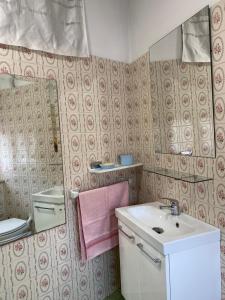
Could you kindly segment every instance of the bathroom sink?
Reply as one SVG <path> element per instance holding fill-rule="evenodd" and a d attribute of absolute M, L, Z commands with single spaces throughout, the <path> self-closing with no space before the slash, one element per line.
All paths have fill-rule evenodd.
<path fill-rule="evenodd" d="M 54 187 L 49 189 L 33 194 L 32 195 L 32 200 L 37 202 L 41 202 L 57 204 L 64 204 L 64 190 L 62 186 L 56 186 Z"/>
<path fill-rule="evenodd" d="M 188 215 L 182 213 L 178 216 L 172 216 L 170 210 L 160 210 L 159 206 L 163 203 L 156 202 L 144 204 L 125 207 L 116 209 L 116 215 L 120 221 L 121 221 L 142 237 L 164 255 L 171 253 L 180 251 L 195 247 L 203 244 L 215 241 L 220 234 L 219 229 L 208 224 L 200 221 Z"/>
<path fill-rule="evenodd" d="M 182 235 L 194 232 L 195 229 L 193 225 L 184 220 L 184 215 L 179 216 L 172 216 L 168 211 L 166 212 L 159 209 L 159 208 L 152 205 L 141 205 L 139 206 L 135 206 L 127 208 L 128 213 L 135 219 L 138 221 L 151 228 L 160 228 L 164 231 L 159 234 L 164 233 L 164 236 L 169 238 L 182 236 Z"/>

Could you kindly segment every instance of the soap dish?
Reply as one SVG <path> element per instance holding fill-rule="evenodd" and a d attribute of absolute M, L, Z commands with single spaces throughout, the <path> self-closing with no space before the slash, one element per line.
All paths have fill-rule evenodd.
<path fill-rule="evenodd" d="M 113 163 L 102 163 L 104 164 L 100 164 L 101 169 L 110 169 L 115 168 L 115 164 Z"/>

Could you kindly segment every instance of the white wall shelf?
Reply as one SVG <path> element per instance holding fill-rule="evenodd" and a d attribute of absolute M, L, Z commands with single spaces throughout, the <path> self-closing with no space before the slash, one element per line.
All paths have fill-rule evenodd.
<path fill-rule="evenodd" d="M 123 170 L 139 167 L 141 167 L 144 165 L 141 163 L 137 163 L 135 164 L 125 166 L 116 164 L 114 168 L 106 169 L 100 169 L 102 168 L 97 169 L 93 169 L 89 168 L 89 172 L 93 174 L 100 174 L 112 172 Z"/>

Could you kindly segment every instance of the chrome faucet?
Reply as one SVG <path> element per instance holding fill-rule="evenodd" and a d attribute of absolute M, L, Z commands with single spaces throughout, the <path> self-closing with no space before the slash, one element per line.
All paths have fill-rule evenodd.
<path fill-rule="evenodd" d="M 170 209 L 171 211 L 171 215 L 177 216 L 180 215 L 181 212 L 180 209 L 178 200 L 171 198 L 161 198 L 161 199 L 170 201 L 171 203 L 171 205 L 160 205 L 160 209 Z"/>

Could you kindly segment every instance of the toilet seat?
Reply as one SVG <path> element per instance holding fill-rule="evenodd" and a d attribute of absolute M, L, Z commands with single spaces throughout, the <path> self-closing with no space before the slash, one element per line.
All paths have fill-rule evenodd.
<path fill-rule="evenodd" d="M 28 220 L 19 219 L 15 218 L 11 218 L 6 220 L 0 221 L 0 245 L 17 239 L 31 234 L 31 232 L 27 230 L 29 230 L 30 224 L 32 220 L 31 216 Z"/>
<path fill-rule="evenodd" d="M 32 233 L 31 231 L 27 231 L 21 234 L 16 235 L 8 238 L 6 238 L 2 240 L 0 238 L 0 246 L 4 245 L 11 242 L 15 241 L 22 238 L 27 237 L 33 234 Z"/>
<path fill-rule="evenodd" d="M 26 220 L 19 219 L 15 218 L 11 218 L 6 220 L 0 221 L 0 237 L 6 235 L 10 234 L 24 227 L 26 224 L 27 223 Z"/>

